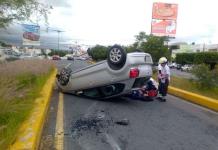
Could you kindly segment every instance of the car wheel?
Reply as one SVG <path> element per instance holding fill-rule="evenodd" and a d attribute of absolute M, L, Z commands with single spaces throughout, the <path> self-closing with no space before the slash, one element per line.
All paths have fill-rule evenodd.
<path fill-rule="evenodd" d="M 100 89 L 101 93 L 105 96 L 110 96 L 114 94 L 116 88 L 114 87 L 116 86 L 110 85 L 109 86 L 101 87 Z"/>
<path fill-rule="evenodd" d="M 118 45 L 115 45 L 111 47 L 108 52 L 107 59 L 109 65 L 112 69 L 117 70 L 123 67 L 126 61 L 126 52 L 122 47 Z"/>
<path fill-rule="evenodd" d="M 60 73 L 59 77 L 58 78 L 58 82 L 63 86 L 67 85 L 69 81 L 70 77 L 72 71 L 70 69 L 64 68 Z"/>

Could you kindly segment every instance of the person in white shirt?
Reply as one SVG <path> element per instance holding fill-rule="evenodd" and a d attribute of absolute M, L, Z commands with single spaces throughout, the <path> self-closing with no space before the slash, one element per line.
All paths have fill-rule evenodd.
<path fill-rule="evenodd" d="M 159 87 L 158 85 L 159 96 L 160 100 L 164 102 L 166 101 L 166 98 L 165 98 L 167 94 L 169 82 L 170 80 L 170 69 L 167 64 L 167 59 L 165 57 L 161 57 L 159 60 L 158 71 L 158 77 Z"/>

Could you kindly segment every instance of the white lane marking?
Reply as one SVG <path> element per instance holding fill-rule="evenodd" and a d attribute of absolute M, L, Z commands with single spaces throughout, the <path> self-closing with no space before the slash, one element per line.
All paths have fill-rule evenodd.
<path fill-rule="evenodd" d="M 69 63 L 64 67 L 68 68 L 71 64 L 72 63 Z"/>
<path fill-rule="evenodd" d="M 112 136 L 106 133 L 105 134 L 107 141 L 111 146 L 113 150 L 121 150 L 121 149 L 117 143 Z"/>

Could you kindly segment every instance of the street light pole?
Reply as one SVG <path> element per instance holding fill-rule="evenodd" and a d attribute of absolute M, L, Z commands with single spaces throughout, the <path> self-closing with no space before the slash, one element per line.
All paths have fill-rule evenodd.
<path fill-rule="evenodd" d="M 59 37 L 60 39 L 59 35 L 60 37 L 60 32 L 61 31 L 57 30 L 58 34 L 58 52 L 59 50 Z"/>
<path fill-rule="evenodd" d="M 60 39 L 60 33 L 62 32 L 66 32 L 64 31 L 53 29 L 49 27 L 47 28 L 48 32 L 50 29 L 50 31 L 54 31 L 58 33 L 58 52 L 60 49 L 60 45 L 59 47 Z"/>

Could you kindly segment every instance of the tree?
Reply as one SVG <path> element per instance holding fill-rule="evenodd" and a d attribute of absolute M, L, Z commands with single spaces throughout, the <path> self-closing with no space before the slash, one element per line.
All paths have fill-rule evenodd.
<path fill-rule="evenodd" d="M 151 54 L 152 57 L 154 62 L 157 63 L 159 59 L 159 58 L 164 56 L 170 59 L 170 53 L 167 46 L 164 45 L 164 41 L 168 41 L 168 38 L 166 37 L 159 37 L 151 35 L 146 35 L 145 32 L 140 32 L 139 35 L 136 35 L 136 42 L 141 42 L 139 43 L 137 48 L 142 50 L 147 53 Z"/>
<path fill-rule="evenodd" d="M 0 46 L 5 47 L 11 47 L 11 45 L 7 44 L 4 42 L 0 41 Z"/>
<path fill-rule="evenodd" d="M 141 31 L 141 33 L 140 31 L 138 35 L 135 35 L 136 41 L 133 45 L 132 47 L 130 45 L 130 49 L 131 48 L 135 48 L 136 49 L 140 47 L 142 43 L 146 42 L 146 40 L 147 36 L 145 32 Z"/>
<path fill-rule="evenodd" d="M 128 53 L 135 51 L 137 48 L 137 43 L 136 42 L 132 45 L 131 45 L 123 47 L 126 51 Z"/>
<path fill-rule="evenodd" d="M 107 50 L 108 48 L 104 46 L 100 45 L 96 45 L 95 47 L 91 48 L 90 52 L 89 52 L 91 57 L 93 57 L 91 58 L 97 61 L 102 60 L 103 60 L 107 58 Z"/>
<path fill-rule="evenodd" d="M 32 15 L 36 16 L 37 18 L 38 19 L 43 16 L 47 24 L 47 14 L 49 13 L 49 9 L 51 9 L 51 5 L 50 7 L 38 2 L 38 0 L 0 0 L 0 28 L 3 28 L 8 26 L 13 20 L 22 21 L 27 20 L 32 21 L 31 18 Z"/>
<path fill-rule="evenodd" d="M 139 33 L 139 34 L 135 36 L 136 40 L 136 42 L 145 42 L 147 37 L 146 33 L 142 31 L 140 32 Z"/>
<path fill-rule="evenodd" d="M 66 56 L 64 55 L 68 54 L 68 51 L 60 50 L 50 50 L 52 51 L 48 54 L 49 56 L 58 55 L 61 57 Z"/>
<path fill-rule="evenodd" d="M 199 64 L 204 63 L 210 65 L 210 69 L 213 70 L 215 67 L 217 63 L 218 65 L 218 53 L 216 52 L 199 52 L 201 53 L 196 53 L 195 55 L 194 62 L 195 64 Z"/>
<path fill-rule="evenodd" d="M 89 47 L 87 50 L 88 55 L 91 56 L 91 49 Z"/>
<path fill-rule="evenodd" d="M 218 66 L 216 67 L 212 70 L 210 69 L 209 65 L 205 64 L 201 64 L 199 65 L 195 65 L 192 70 L 192 72 L 195 76 L 197 81 L 198 81 L 199 86 L 204 89 L 209 89 L 213 88 L 218 87 Z"/>

